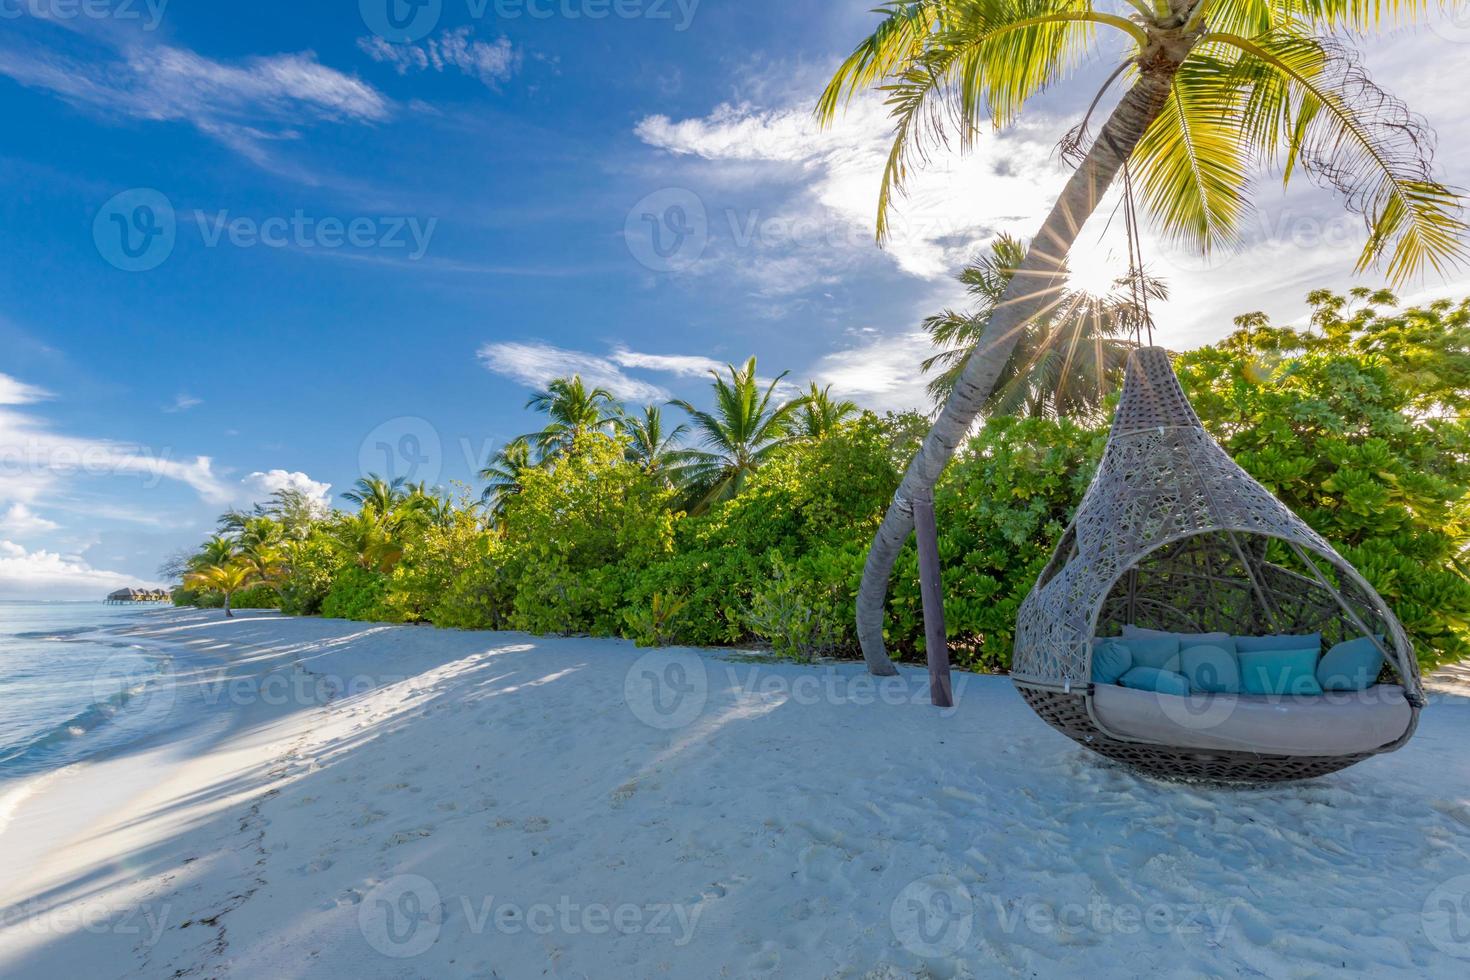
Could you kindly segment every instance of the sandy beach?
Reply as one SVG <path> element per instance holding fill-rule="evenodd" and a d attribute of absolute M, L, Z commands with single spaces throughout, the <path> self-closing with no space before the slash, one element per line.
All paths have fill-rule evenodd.
<path fill-rule="evenodd" d="M 1470 940 L 1458 929 L 1470 890 L 1470 700 L 1441 691 L 1408 748 L 1311 783 L 1241 790 L 1155 783 L 1084 752 L 1036 720 L 1004 678 L 956 674 L 956 709 L 930 709 L 918 670 L 881 685 L 855 665 L 797 666 L 708 651 L 642 650 L 622 641 L 543 638 L 245 614 L 226 622 L 216 612 L 169 611 L 150 617 L 138 634 L 228 663 L 180 679 L 204 687 L 213 709 L 195 725 L 41 778 L 13 804 L 4 830 L 0 973 L 7 977 L 854 977 L 1311 975 L 1330 970 L 1377 976 L 1464 976 Z"/>

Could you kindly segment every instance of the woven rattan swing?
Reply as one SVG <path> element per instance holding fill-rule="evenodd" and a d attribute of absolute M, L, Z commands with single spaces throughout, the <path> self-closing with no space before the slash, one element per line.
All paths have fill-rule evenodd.
<path fill-rule="evenodd" d="M 1159 776 L 1230 781 L 1273 781 L 1319 776 L 1404 745 L 1413 733 L 1424 699 L 1417 664 L 1404 630 L 1380 596 L 1330 545 L 1236 464 L 1203 429 L 1160 347 L 1141 347 L 1129 357 L 1122 396 L 1097 475 L 1048 565 L 1019 610 L 1012 677 L 1025 700 L 1050 725 L 1092 750 Z M 1226 696 L 1174 697 L 1091 683 L 1094 638 L 1116 634 L 1124 624 L 1178 632 L 1226 632 L 1234 635 L 1320 632 L 1326 642 L 1378 635 L 1393 681 L 1337 697 L 1257 699 Z"/>

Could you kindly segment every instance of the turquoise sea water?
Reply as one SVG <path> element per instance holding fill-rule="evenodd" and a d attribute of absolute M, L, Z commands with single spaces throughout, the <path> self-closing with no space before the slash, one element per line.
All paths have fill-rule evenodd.
<path fill-rule="evenodd" d="M 173 660 L 168 653 L 121 632 L 161 611 L 153 606 L 108 606 L 99 602 L 41 602 L 0 600 L 0 778 L 43 772 L 161 731 L 179 720 L 182 704 L 173 680 Z"/>

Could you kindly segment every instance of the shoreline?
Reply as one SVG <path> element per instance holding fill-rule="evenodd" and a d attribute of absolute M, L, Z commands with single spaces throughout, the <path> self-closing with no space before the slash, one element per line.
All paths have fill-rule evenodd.
<path fill-rule="evenodd" d="M 1321 780 L 1244 791 L 1157 783 L 1089 755 L 1033 718 L 1004 677 L 955 673 L 956 708 L 938 712 L 925 703 L 925 671 L 906 667 L 887 689 L 856 664 L 754 663 L 732 651 L 635 648 L 624 641 L 454 631 L 280 616 L 174 610 L 139 631 L 227 661 L 227 675 L 195 672 L 210 710 L 199 723 L 61 770 L 17 807 L 0 853 L 48 852 L 0 900 L 0 974 L 10 977 L 296 976 L 767 976 L 858 977 L 1259 973 L 1343 969 L 1385 976 L 1461 976 L 1470 952 L 1434 938 L 1425 903 L 1470 870 L 1470 769 L 1457 755 L 1470 728 L 1470 700 L 1441 696 L 1408 748 Z M 1070 916 L 1077 900 L 1103 909 L 1104 918 Z M 956 912 L 952 921 L 922 918 L 940 906 Z"/>

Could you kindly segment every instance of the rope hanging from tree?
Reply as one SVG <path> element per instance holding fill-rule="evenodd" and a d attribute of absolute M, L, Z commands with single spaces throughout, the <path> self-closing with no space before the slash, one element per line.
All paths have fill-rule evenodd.
<path fill-rule="evenodd" d="M 1144 279 L 1144 269 L 1141 243 L 1138 232 L 1137 214 L 1130 168 L 1126 160 L 1123 166 L 1125 227 L 1129 251 L 1129 279 L 1135 316 L 1134 328 L 1135 342 L 1140 346 L 1144 346 L 1144 333 L 1147 338 L 1147 346 L 1153 347 L 1151 315 L 1148 306 L 1148 289 Z"/>

